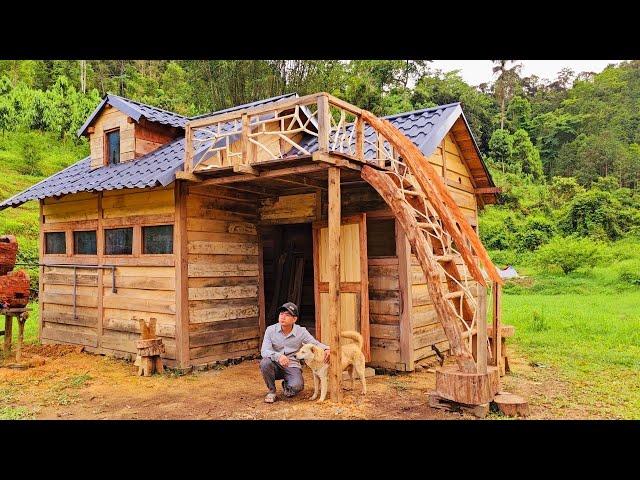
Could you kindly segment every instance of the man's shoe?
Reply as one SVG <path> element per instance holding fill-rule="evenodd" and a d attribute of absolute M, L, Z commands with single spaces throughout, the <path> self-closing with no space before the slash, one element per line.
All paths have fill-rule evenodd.
<path fill-rule="evenodd" d="M 276 399 L 276 393 L 271 393 L 271 392 L 266 395 L 265 400 L 264 398 L 265 403 L 274 403 Z"/>

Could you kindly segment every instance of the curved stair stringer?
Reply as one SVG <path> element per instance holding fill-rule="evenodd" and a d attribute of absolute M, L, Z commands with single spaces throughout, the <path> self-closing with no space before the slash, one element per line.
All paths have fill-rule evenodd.
<path fill-rule="evenodd" d="M 418 226 L 414 213 L 395 184 L 386 173 L 368 166 L 363 166 L 361 173 L 362 178 L 375 188 L 391 209 L 401 225 L 410 244 L 414 250 L 426 278 L 429 293 L 450 345 L 450 350 L 462 372 L 476 373 L 476 365 L 469 349 L 463 341 L 461 327 L 455 319 L 456 315 L 453 306 L 446 298 L 442 286 L 438 265 L 431 248 Z"/>
<path fill-rule="evenodd" d="M 454 259 L 460 255 L 469 274 L 479 285 L 486 286 L 485 276 L 477 263 L 480 258 L 490 280 L 502 284 L 501 280 L 484 247 L 448 191 L 447 187 L 420 150 L 388 121 L 375 117 L 370 112 L 362 111 L 362 118 L 374 128 L 382 141 L 387 140 L 399 157 L 386 159 L 391 162 L 391 168 L 378 170 L 366 165 L 362 170 L 362 178 L 374 187 L 393 211 L 414 250 L 424 273 L 431 298 L 450 345 L 450 350 L 462 372 L 475 373 L 477 368 L 471 353 L 472 335 L 479 319 L 478 305 L 467 280 L 466 271 L 462 276 Z M 464 327 L 467 341 L 462 338 Z M 442 279 L 446 279 L 445 288 Z"/>

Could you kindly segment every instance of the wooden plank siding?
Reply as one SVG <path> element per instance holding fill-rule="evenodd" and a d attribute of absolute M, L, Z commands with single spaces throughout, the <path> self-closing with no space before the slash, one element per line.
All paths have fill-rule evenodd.
<path fill-rule="evenodd" d="M 63 343 L 83 345 L 90 351 L 130 358 L 136 355 L 135 341 L 139 338 L 139 324 L 134 318 L 157 318 L 157 331 L 166 346 L 165 363 L 172 365 L 176 357 L 176 306 L 174 254 L 144 255 L 142 251 L 142 228 L 146 225 L 173 224 L 176 218 L 172 186 L 167 188 L 119 190 L 96 193 L 81 193 L 43 200 L 41 227 L 43 232 L 64 231 L 67 241 L 67 252 L 63 255 L 47 255 L 42 247 L 41 261 L 46 264 L 85 265 L 118 265 L 113 274 L 110 269 L 77 269 L 76 290 L 76 316 L 73 310 L 73 268 L 46 266 L 42 268 L 40 297 L 41 307 L 41 342 L 46 343 Z M 133 255 L 104 255 L 104 230 L 109 228 L 133 226 Z M 73 232 L 80 230 L 96 230 L 98 255 L 74 255 L 73 250 Z M 117 292 L 111 291 L 114 274 Z"/>
<path fill-rule="evenodd" d="M 260 275 L 258 229 L 258 202 L 251 195 L 220 188 L 192 185 L 188 187 L 186 211 L 188 310 L 189 319 L 188 328 L 190 361 L 193 365 L 259 353 L 260 288 L 259 279 Z"/>

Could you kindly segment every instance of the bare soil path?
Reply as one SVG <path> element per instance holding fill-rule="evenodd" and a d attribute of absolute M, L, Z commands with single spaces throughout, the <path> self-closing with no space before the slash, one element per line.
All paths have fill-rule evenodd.
<path fill-rule="evenodd" d="M 305 390 L 294 399 L 284 399 L 279 388 L 277 403 L 264 404 L 265 387 L 259 373 L 258 360 L 246 361 L 236 365 L 180 376 L 168 373 L 147 378 L 135 376 L 137 368 L 130 363 L 108 357 L 77 352 L 73 347 L 28 345 L 25 352 L 37 365 L 26 370 L 0 368 L 0 410 L 7 412 L 17 412 L 16 418 L 56 419 L 304 419 L 472 419 L 469 415 L 443 412 L 429 407 L 426 393 L 435 387 L 435 375 L 431 369 L 408 374 L 380 375 L 368 379 L 368 394 L 362 397 L 358 380 L 353 391 L 346 391 L 344 403 L 339 406 L 328 401 L 322 404 L 309 401 L 313 388 L 310 370 L 304 369 Z M 562 408 L 568 394 L 568 386 L 556 378 L 550 369 L 532 367 L 522 358 L 515 356 L 512 361 L 514 374 L 503 378 L 503 389 L 529 398 L 533 418 L 584 418 L 579 410 Z M 496 413 L 488 418 L 500 418 Z"/>

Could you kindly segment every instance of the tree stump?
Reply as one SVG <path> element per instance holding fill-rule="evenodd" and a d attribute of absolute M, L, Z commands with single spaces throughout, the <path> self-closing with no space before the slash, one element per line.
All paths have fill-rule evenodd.
<path fill-rule="evenodd" d="M 151 376 L 154 372 L 163 373 L 164 369 L 160 355 L 165 352 L 165 347 L 161 339 L 156 337 L 156 318 L 150 318 L 148 322 L 143 319 L 139 320 L 141 339 L 136 342 L 136 347 L 138 351 L 138 356 L 136 360 L 138 367 L 138 376 Z"/>
<path fill-rule="evenodd" d="M 528 403 L 525 399 L 517 395 L 504 392 L 499 393 L 501 394 L 496 395 L 493 401 L 498 407 L 503 414 L 512 417 L 526 417 L 530 415 Z"/>
<path fill-rule="evenodd" d="M 500 390 L 500 379 L 497 367 L 487 367 L 487 374 L 461 372 L 454 364 L 436 368 L 436 391 L 437 395 L 445 399 L 466 405 L 481 405 L 492 401 L 495 395 Z"/>

